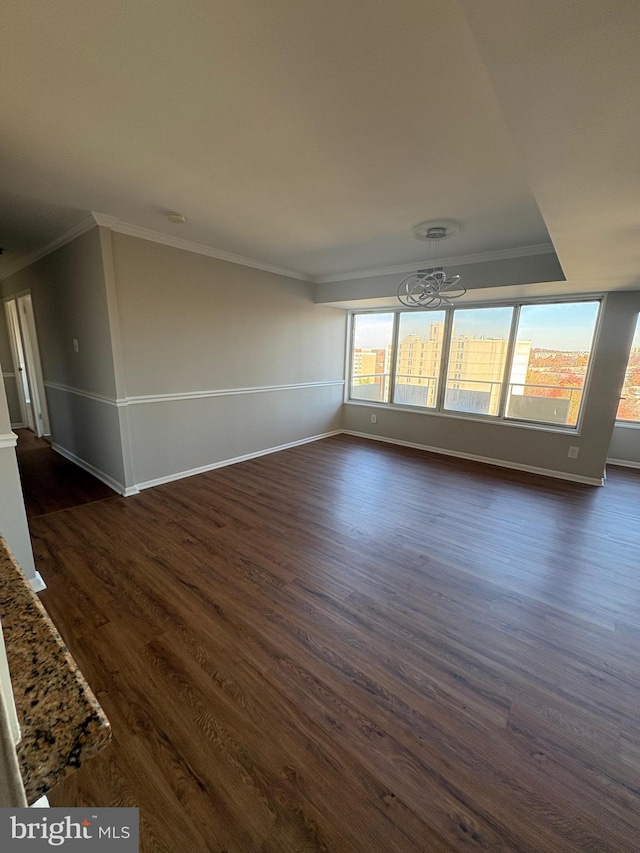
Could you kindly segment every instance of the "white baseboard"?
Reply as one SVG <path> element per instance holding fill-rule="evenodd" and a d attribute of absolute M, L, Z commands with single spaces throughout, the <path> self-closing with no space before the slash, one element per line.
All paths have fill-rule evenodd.
<path fill-rule="evenodd" d="M 340 434 L 344 431 L 339 429 L 262 450 L 236 457 L 220 461 L 196 468 L 179 472 L 143 482 L 137 484 L 136 489 L 142 490 L 210 471 L 277 452 Z"/>
<path fill-rule="evenodd" d="M 606 459 L 607 465 L 609 465 L 632 468 L 635 469 L 640 469 L 640 462 L 610 458 Z"/>
<path fill-rule="evenodd" d="M 12 422 L 11 424 L 11 428 L 14 429 L 22 429 L 27 428 L 27 424 L 20 422 Z"/>
<path fill-rule="evenodd" d="M 35 577 L 28 580 L 33 590 L 37 593 L 46 590 L 47 588 L 46 584 L 40 573 L 36 571 Z"/>
<path fill-rule="evenodd" d="M 62 456 L 85 470 L 107 485 L 119 494 L 123 495 L 125 492 L 125 486 L 115 480 L 105 473 L 53 441 L 52 446 L 53 450 Z"/>
<path fill-rule="evenodd" d="M 565 480 L 590 485 L 603 486 L 603 478 L 593 478 L 571 473 L 521 464 L 478 455 L 410 442 L 349 430 L 341 430 L 345 434 L 381 442 L 399 445 L 434 453 L 492 465 L 500 467 L 532 473 L 557 479 Z"/>

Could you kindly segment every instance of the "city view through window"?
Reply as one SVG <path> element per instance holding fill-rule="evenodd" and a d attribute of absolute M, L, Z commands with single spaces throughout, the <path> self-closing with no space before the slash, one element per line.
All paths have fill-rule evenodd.
<path fill-rule="evenodd" d="M 640 424 L 640 316 L 637 322 L 635 334 L 632 345 L 620 402 L 617 415 L 617 420 Z"/>
<path fill-rule="evenodd" d="M 600 302 L 582 302 L 524 305 L 519 308 L 517 324 L 513 323 L 516 306 L 506 306 L 427 312 L 401 312 L 397 323 L 397 340 L 394 340 L 394 314 L 390 312 L 354 315 L 351 399 L 498 417 L 570 426 L 577 423 Z M 451 327 L 448 353 L 442 354 L 448 335 L 448 323 Z M 640 378 L 640 359 L 637 374 L 632 375 L 630 382 Z M 439 388 L 442 377 L 445 383 L 444 392 Z"/>

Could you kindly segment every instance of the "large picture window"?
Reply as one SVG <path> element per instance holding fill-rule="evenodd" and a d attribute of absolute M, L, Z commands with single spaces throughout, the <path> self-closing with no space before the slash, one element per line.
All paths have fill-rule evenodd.
<path fill-rule="evenodd" d="M 476 309 L 462 309 L 454 311 L 448 365 L 444 408 L 453 411 L 497 416 L 499 412 L 513 312 L 513 307 L 492 307 Z"/>
<path fill-rule="evenodd" d="M 444 311 L 433 312 L 401 313 L 399 317 L 398 340 L 395 367 L 395 378 L 393 400 L 395 404 L 408 405 L 434 409 L 437 403 L 444 330 L 446 316 Z"/>
<path fill-rule="evenodd" d="M 571 428 L 578 425 L 591 353 L 601 301 L 589 300 L 421 311 L 405 310 L 353 314 L 350 399 L 402 407 Z M 635 339 L 621 409 L 629 420 L 640 420 L 640 341 Z"/>
<path fill-rule="evenodd" d="M 599 307 L 598 302 L 535 304 L 520 307 L 516 346 L 517 356 L 514 360 L 510 380 L 506 413 L 509 418 L 573 426 L 577 424 Z"/>
<path fill-rule="evenodd" d="M 620 402 L 616 419 L 622 422 L 640 424 L 640 316 L 637 323 L 627 368 Z"/>
<path fill-rule="evenodd" d="M 394 313 L 374 313 L 354 316 L 351 374 L 351 399 L 385 403 L 389 401 L 390 377 L 390 363 L 394 321 Z"/>

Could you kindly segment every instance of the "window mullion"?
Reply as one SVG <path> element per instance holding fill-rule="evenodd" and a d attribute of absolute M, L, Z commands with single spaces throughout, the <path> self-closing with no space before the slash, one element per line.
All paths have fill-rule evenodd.
<path fill-rule="evenodd" d="M 354 352 L 354 340 L 355 318 L 353 313 L 348 313 L 347 318 L 347 331 L 348 351 L 345 355 L 345 378 L 346 382 L 345 395 L 345 400 L 351 399 L 351 395 L 353 382 Z"/>
<path fill-rule="evenodd" d="M 452 334 L 453 318 L 453 308 L 446 308 L 446 312 L 439 372 L 438 381 L 438 392 L 436 402 L 436 411 L 443 411 L 445 394 L 450 343 Z"/>
<path fill-rule="evenodd" d="M 510 386 L 509 381 L 511 377 L 513 364 L 520 313 L 520 305 L 515 305 L 513 309 L 509 338 L 506 356 L 499 404 L 498 415 L 499 419 L 504 419 L 508 400 Z"/>
<path fill-rule="evenodd" d="M 396 311 L 394 315 L 394 319 L 392 335 L 389 370 L 389 396 L 388 400 L 389 404 L 393 404 L 394 398 L 398 349 L 398 341 L 400 318 L 400 312 Z"/>

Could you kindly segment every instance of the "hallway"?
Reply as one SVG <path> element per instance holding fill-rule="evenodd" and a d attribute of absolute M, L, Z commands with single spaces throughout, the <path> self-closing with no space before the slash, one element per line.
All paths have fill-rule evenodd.
<path fill-rule="evenodd" d="M 17 429 L 18 441 L 16 450 L 28 520 L 40 516 L 113 497 L 117 494 L 109 487 L 53 450 L 49 441 L 43 438 L 38 438 L 28 429 Z"/>

